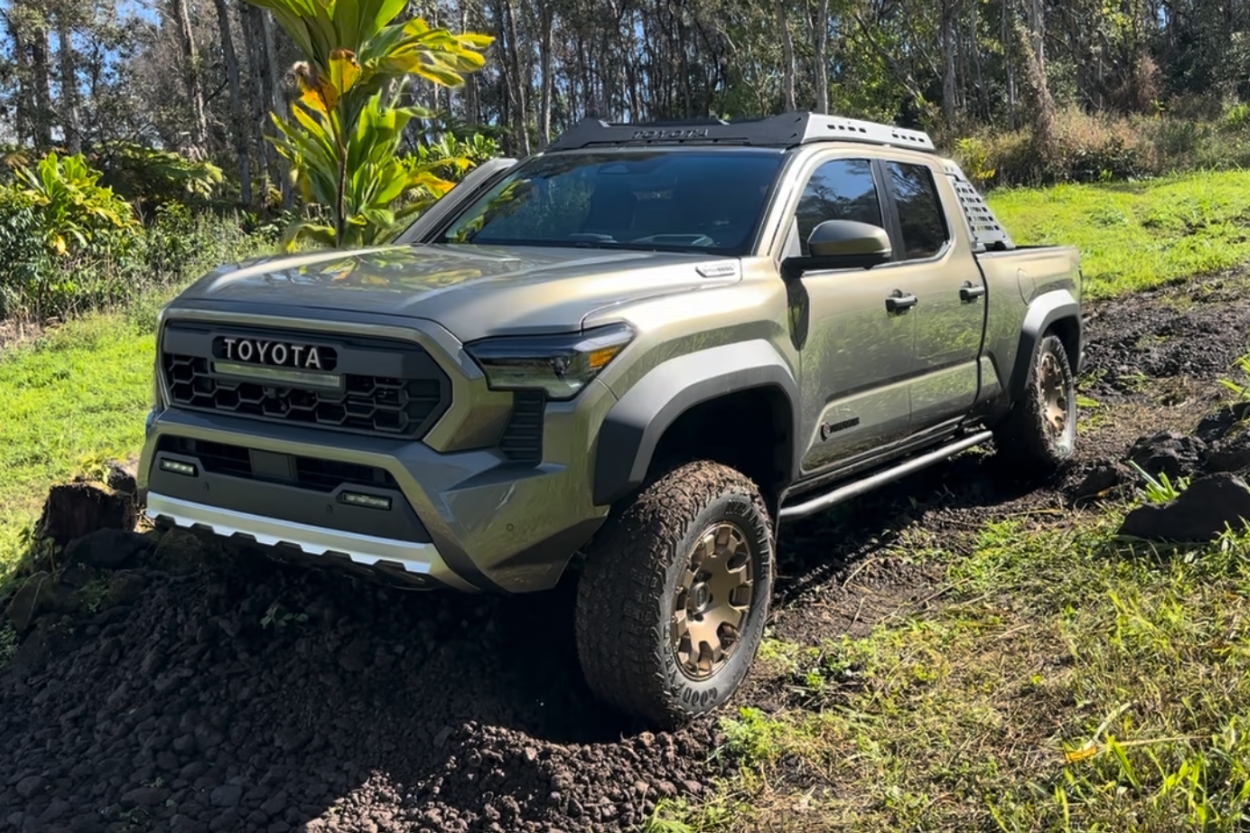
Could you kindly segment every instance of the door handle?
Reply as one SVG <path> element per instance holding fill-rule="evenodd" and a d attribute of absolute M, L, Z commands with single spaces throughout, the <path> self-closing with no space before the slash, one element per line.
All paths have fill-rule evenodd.
<path fill-rule="evenodd" d="M 982 284 L 974 284 L 967 280 L 961 287 L 959 292 L 961 301 L 965 303 L 971 303 L 976 299 L 986 294 L 986 287 Z"/>
<path fill-rule="evenodd" d="M 902 313 L 918 304 L 918 298 L 913 294 L 905 294 L 900 290 L 896 290 L 893 294 L 889 296 L 885 299 L 886 308 L 888 313 Z"/>

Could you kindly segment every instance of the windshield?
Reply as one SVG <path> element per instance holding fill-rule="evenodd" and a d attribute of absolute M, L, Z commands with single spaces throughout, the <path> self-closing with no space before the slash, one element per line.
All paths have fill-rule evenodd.
<path fill-rule="evenodd" d="M 663 149 L 640 151 L 617 150 L 558 154 L 535 158 L 519 166 L 457 217 L 438 239 L 440 243 L 594 247 L 706 252 L 721 255 L 746 254 L 784 155 L 780 151 L 751 149 L 715 150 Z"/>

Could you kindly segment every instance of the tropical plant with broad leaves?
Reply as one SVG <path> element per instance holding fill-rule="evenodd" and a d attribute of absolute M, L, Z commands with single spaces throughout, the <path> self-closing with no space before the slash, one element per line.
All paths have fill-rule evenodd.
<path fill-rule="evenodd" d="M 224 174 L 218 166 L 207 160 L 195 160 L 173 151 L 149 148 L 136 143 L 118 140 L 102 143 L 94 149 L 92 162 L 103 171 L 103 182 L 136 205 L 139 210 L 146 213 L 166 205 L 192 203 L 211 199 L 224 181 Z"/>
<path fill-rule="evenodd" d="M 435 172 L 448 179 L 457 180 L 474 167 L 498 156 L 500 152 L 499 145 L 492 137 L 477 132 L 462 139 L 450 133 L 444 133 L 439 138 L 418 144 L 413 154 L 405 158 L 405 164 L 414 168 L 431 164 L 435 165 Z"/>
<path fill-rule="evenodd" d="M 81 154 L 61 158 L 56 152 L 49 152 L 34 167 L 22 166 L 15 168 L 15 195 L 33 209 L 37 220 L 37 232 L 48 249 L 60 256 L 105 244 L 104 248 L 109 248 L 119 232 L 125 232 L 138 225 L 129 204 L 113 193 L 111 188 L 97 184 L 102 174 L 88 165 Z"/>
<path fill-rule="evenodd" d="M 483 50 L 494 40 L 486 34 L 455 34 L 444 28 L 432 28 L 422 19 L 393 23 L 407 0 L 247 0 L 270 11 L 306 57 L 294 70 L 302 95 L 292 106 L 289 120 L 270 114 L 281 135 L 271 140 L 287 161 L 305 202 L 319 204 L 328 213 L 329 221 L 304 218 L 291 225 L 283 239 L 289 249 L 302 237 L 333 246 L 359 246 L 383 243 L 411 217 L 451 188 L 453 183 L 437 175 L 435 168 L 448 162 L 405 167 L 398 159 L 403 132 L 411 120 L 429 115 L 423 108 L 400 105 L 406 82 L 415 77 L 453 88 L 463 84 L 463 75 L 484 66 Z M 393 204 L 405 194 L 411 197 L 397 210 Z"/>

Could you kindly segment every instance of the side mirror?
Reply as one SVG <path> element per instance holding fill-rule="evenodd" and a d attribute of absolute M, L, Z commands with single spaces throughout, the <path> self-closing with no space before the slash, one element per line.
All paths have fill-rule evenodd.
<path fill-rule="evenodd" d="M 789 273 L 800 275 L 806 271 L 860 268 L 868 268 L 889 262 L 892 256 L 892 245 L 887 232 L 881 227 L 856 221 L 842 220 L 830 220 L 818 224 L 808 238 L 809 256 L 788 258 L 783 265 Z"/>

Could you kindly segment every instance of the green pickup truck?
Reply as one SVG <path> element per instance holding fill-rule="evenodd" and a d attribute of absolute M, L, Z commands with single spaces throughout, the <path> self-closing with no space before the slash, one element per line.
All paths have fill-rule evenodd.
<path fill-rule="evenodd" d="M 747 121 L 635 126 L 586 119 L 529 159 L 497 159 L 477 169 L 387 247 L 273 257 L 214 270 L 184 292 L 160 314 L 154 395 L 139 475 L 146 512 L 154 521 L 251 541 L 276 558 L 352 569 L 405 587 L 511 594 L 551 590 L 567 571 L 577 571 L 576 638 L 585 678 L 596 695 L 653 726 L 673 726 L 719 707 L 738 689 L 760 642 L 772 592 L 777 528 L 990 440 L 999 453 L 1034 471 L 1053 470 L 1072 455 L 1076 436 L 1074 382 L 1083 354 L 1080 259 L 1072 248 L 1016 246 L 956 164 L 940 156 L 925 133 L 839 117 L 801 113 Z"/>

